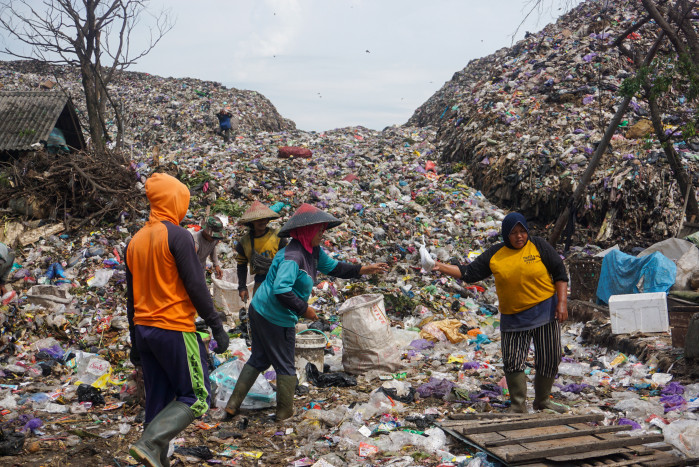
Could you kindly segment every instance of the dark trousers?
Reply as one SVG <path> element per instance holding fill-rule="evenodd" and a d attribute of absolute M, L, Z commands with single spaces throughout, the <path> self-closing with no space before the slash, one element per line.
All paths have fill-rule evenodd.
<path fill-rule="evenodd" d="M 136 345 L 140 353 L 143 371 L 146 405 L 145 423 L 149 423 L 164 407 L 174 400 L 185 403 L 190 406 L 196 417 L 203 415 L 209 409 L 210 399 L 210 388 L 205 346 L 197 333 L 167 330 L 155 327 L 135 325 Z"/>
<path fill-rule="evenodd" d="M 263 317 L 250 305 L 248 311 L 252 339 L 251 356 L 247 364 L 261 372 L 266 371 L 271 364 L 277 375 L 288 375 L 295 376 L 296 372 L 294 363 L 295 355 L 295 328 L 281 327 L 270 322 Z"/>
<path fill-rule="evenodd" d="M 551 378 L 556 376 L 562 356 L 560 326 L 558 320 L 554 320 L 544 325 L 530 330 L 510 332 L 501 332 L 501 346 L 505 373 L 524 371 L 530 345 L 533 339 L 535 351 L 534 355 L 536 372 L 541 376 Z"/>

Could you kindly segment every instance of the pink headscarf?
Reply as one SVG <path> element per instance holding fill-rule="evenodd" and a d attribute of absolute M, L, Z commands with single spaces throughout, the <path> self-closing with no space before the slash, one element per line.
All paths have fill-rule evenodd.
<path fill-rule="evenodd" d="M 290 231 L 290 236 L 295 239 L 297 239 L 308 253 L 312 253 L 313 249 L 312 240 L 321 229 L 323 230 L 327 227 L 327 223 L 319 223 L 296 228 Z"/>

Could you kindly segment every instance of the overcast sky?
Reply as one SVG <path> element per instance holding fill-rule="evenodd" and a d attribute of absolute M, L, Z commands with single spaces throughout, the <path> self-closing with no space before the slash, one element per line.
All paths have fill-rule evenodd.
<path fill-rule="evenodd" d="M 163 6 L 169 8 L 176 21 L 174 28 L 152 52 L 130 69 L 164 76 L 192 77 L 220 82 L 229 87 L 255 90 L 269 98 L 283 116 L 296 122 L 298 129 L 319 131 L 357 125 L 379 130 L 389 125 L 405 123 L 412 113 L 470 60 L 484 56 L 511 44 L 512 36 L 526 13 L 526 0 L 187 0 L 152 0 L 150 9 L 155 12 Z M 556 5 L 531 17 L 520 29 L 515 39 L 521 39 L 526 31 L 538 31 L 563 11 L 557 9 L 559 0 L 545 0 Z"/>

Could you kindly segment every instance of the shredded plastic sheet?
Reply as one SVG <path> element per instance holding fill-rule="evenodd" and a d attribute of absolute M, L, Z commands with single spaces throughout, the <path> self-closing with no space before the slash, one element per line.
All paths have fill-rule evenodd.
<path fill-rule="evenodd" d="M 639 258 L 630 255 L 613 249 L 604 257 L 597 289 L 597 297 L 605 303 L 609 303 L 609 298 L 613 295 L 638 293 L 667 292 L 675 282 L 676 266 L 670 259 L 658 252 Z"/>
<path fill-rule="evenodd" d="M 431 378 L 428 382 L 418 387 L 417 391 L 421 398 L 434 397 L 442 398 L 449 394 L 456 384 L 446 379 Z"/>

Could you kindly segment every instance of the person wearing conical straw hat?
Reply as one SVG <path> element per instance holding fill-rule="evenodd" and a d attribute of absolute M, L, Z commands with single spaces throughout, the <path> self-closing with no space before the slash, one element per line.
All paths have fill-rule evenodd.
<path fill-rule="evenodd" d="M 236 261 L 237 263 L 238 289 L 241 300 L 246 303 L 250 297 L 247 288 L 248 269 L 255 279 L 253 294 L 257 290 L 264 280 L 272 260 L 278 251 L 286 246 L 287 240 L 278 236 L 276 230 L 271 229 L 267 226 L 271 220 L 281 216 L 259 201 L 254 201 L 237 222 L 248 227 L 249 231 L 239 239 L 235 248 L 237 255 Z"/>
<path fill-rule="evenodd" d="M 293 416 L 293 397 L 297 382 L 294 360 L 295 348 L 295 326 L 300 317 L 317 321 L 317 310 L 307 304 L 318 272 L 345 279 L 357 278 L 362 275 L 385 273 L 390 267 L 385 263 L 376 263 L 365 265 L 340 262 L 330 257 L 320 246 L 324 232 L 339 225 L 341 221 L 330 214 L 304 202 L 279 231 L 279 237 L 291 237 L 289 244 L 278 252 L 270 267 L 265 280 L 253 297 L 248 310 L 252 337 L 252 353 L 250 359 L 245 363 L 225 410 L 231 415 L 237 414 L 243 401 L 259 374 L 271 365 L 277 374 L 277 397 L 276 420 L 280 421 Z"/>

